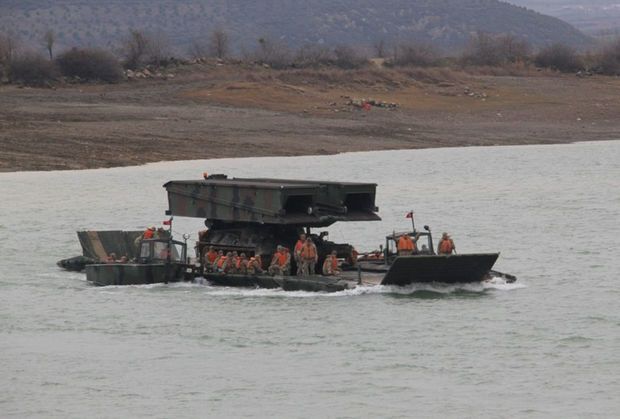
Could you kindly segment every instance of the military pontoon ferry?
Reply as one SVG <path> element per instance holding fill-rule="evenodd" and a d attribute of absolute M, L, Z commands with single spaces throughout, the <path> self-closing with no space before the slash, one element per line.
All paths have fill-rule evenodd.
<path fill-rule="evenodd" d="M 415 283 L 458 283 L 479 282 L 499 275 L 509 282 L 516 280 L 513 276 L 498 273 L 491 270 L 500 253 L 438 255 L 434 253 L 431 230 L 426 226 L 423 232 L 414 231 L 386 236 L 386 246 L 380 250 L 354 257 L 354 248 L 349 244 L 340 244 L 329 241 L 326 232 L 314 233 L 316 229 L 329 227 L 337 222 L 360 222 L 381 221 L 375 201 L 377 184 L 257 178 L 229 178 L 224 175 L 212 175 L 200 180 L 170 181 L 164 185 L 168 195 L 169 208 L 165 213 L 171 217 L 189 217 L 203 219 L 207 228 L 196 244 L 196 263 L 189 263 L 185 244 L 168 239 L 159 242 L 151 240 L 141 240 L 135 250 L 141 249 L 131 263 L 92 263 L 86 265 L 87 279 L 97 285 L 137 284 L 188 280 L 202 276 L 215 286 L 281 288 L 288 290 L 323 291 L 339 291 L 363 285 L 388 285 L 403 286 Z M 233 274 L 213 271 L 200 263 L 207 248 L 244 253 L 249 257 L 260 256 L 267 265 L 279 244 L 291 250 L 302 232 L 312 239 L 317 249 L 319 270 L 327 255 L 335 251 L 343 270 L 336 276 L 312 275 L 308 276 L 255 274 Z M 404 233 L 427 241 L 423 251 L 409 256 L 399 256 L 395 249 L 396 240 Z M 87 252 L 90 243 L 81 239 L 85 257 L 94 257 Z M 82 237 L 97 236 L 96 232 L 81 232 Z M 164 257 L 158 256 L 161 246 L 168 250 Z M 296 264 L 292 259 L 290 272 L 296 272 Z M 261 266 L 266 273 L 268 266 Z"/>

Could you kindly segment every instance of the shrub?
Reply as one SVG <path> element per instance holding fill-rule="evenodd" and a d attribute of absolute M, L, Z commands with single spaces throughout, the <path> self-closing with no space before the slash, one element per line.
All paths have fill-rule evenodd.
<path fill-rule="evenodd" d="M 340 68 L 345 69 L 357 69 L 366 66 L 368 63 L 368 59 L 360 54 L 354 49 L 348 46 L 339 46 L 334 49 L 334 65 Z"/>
<path fill-rule="evenodd" d="M 63 53 L 56 59 L 62 75 L 69 77 L 78 77 L 82 79 L 94 81 L 98 80 L 108 82 L 115 82 L 121 80 L 123 75 L 121 66 L 118 60 L 111 53 L 97 49 L 80 49 L 74 48 Z"/>
<path fill-rule="evenodd" d="M 266 64 L 275 69 L 282 69 L 291 66 L 293 59 L 292 61 L 291 53 L 287 46 L 280 42 L 273 41 L 267 38 L 260 38 L 258 41 L 258 47 L 254 54 L 254 60 Z"/>
<path fill-rule="evenodd" d="M 31 53 L 27 53 L 13 58 L 9 64 L 9 69 L 8 74 L 10 82 L 15 82 L 33 86 L 42 86 L 47 84 L 55 79 L 56 72 L 53 63 L 40 55 Z"/>
<path fill-rule="evenodd" d="M 484 66 L 501 66 L 507 64 L 528 61 L 531 48 L 527 42 L 519 39 L 511 35 L 492 35 L 484 33 L 478 33 L 470 42 L 469 46 L 461 57 L 461 61 L 465 64 Z"/>
<path fill-rule="evenodd" d="M 332 53 L 329 48 L 319 45 L 314 45 L 310 44 L 300 47 L 298 51 L 297 51 L 293 60 L 293 66 L 299 68 L 317 68 L 317 67 L 330 65 L 334 60 Z"/>
<path fill-rule="evenodd" d="M 598 56 L 596 60 L 596 66 L 598 71 L 603 74 L 610 75 L 620 75 L 620 38 L 614 42 L 605 47 Z"/>
<path fill-rule="evenodd" d="M 535 64 L 540 67 L 553 69 L 562 72 L 574 72 L 583 69 L 583 63 L 573 48 L 563 44 L 554 44 L 540 51 L 535 57 Z"/>
<path fill-rule="evenodd" d="M 429 45 L 421 44 L 405 44 L 397 47 L 395 51 L 395 55 L 390 64 L 397 66 L 412 66 L 427 67 L 436 65 L 439 61 L 439 54 L 435 48 Z"/>

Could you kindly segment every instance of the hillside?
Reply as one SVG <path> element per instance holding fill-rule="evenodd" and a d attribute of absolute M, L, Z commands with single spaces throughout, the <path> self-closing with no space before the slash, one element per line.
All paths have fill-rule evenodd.
<path fill-rule="evenodd" d="M 167 0 L 111 0 L 104 2 L 96 0 L 3 0 L 0 4 L 0 31 L 15 32 L 24 43 L 40 48 L 43 35 L 49 29 L 56 31 L 60 48 L 83 45 L 115 47 L 131 27 L 164 34 L 179 52 L 186 52 L 189 45 L 219 27 L 226 30 L 237 50 L 253 48 L 258 37 L 278 39 L 292 47 L 307 43 L 346 44 L 370 47 L 380 39 L 390 44 L 412 40 L 433 43 L 446 50 L 455 50 L 466 45 L 472 33 L 483 31 L 491 33 L 509 33 L 525 39 L 538 46 L 560 41 L 583 47 L 591 41 L 588 37 L 563 21 L 496 0 L 394 0 L 387 2 L 379 0 L 269 0 L 252 1 L 238 0 L 189 0 L 182 2 Z"/>
<path fill-rule="evenodd" d="M 557 17 L 570 23 L 579 29 L 593 35 L 610 34 L 620 34 L 620 2 L 617 0 L 509 0 L 511 3 L 529 8 L 537 11 L 543 13 Z"/>

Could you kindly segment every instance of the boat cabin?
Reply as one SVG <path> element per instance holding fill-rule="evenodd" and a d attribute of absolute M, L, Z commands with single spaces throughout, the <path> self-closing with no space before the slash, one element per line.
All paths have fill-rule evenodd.
<path fill-rule="evenodd" d="M 431 231 L 429 227 L 425 225 L 424 228 L 425 231 L 419 231 L 415 230 L 412 232 L 394 232 L 390 235 L 386 236 L 386 239 L 384 251 L 384 261 L 387 265 L 398 256 L 397 245 L 399 238 L 404 235 L 409 235 L 415 242 L 415 238 L 418 237 L 416 244 L 417 249 L 414 253 L 414 255 L 434 255 L 435 253 Z"/>
<path fill-rule="evenodd" d="M 187 259 L 187 246 L 185 243 L 170 239 L 148 239 L 140 241 L 140 250 L 138 258 L 139 263 L 168 263 L 172 262 L 177 263 L 186 263 Z"/>

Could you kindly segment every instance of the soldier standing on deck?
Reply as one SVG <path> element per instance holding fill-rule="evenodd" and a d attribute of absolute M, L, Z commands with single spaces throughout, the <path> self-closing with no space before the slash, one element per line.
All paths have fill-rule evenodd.
<path fill-rule="evenodd" d="M 297 276 L 302 275 L 302 267 L 301 254 L 301 250 L 306 241 L 306 236 L 305 234 L 301 234 L 298 240 L 295 245 L 294 250 L 294 259 L 296 263 L 297 267 Z"/>
<path fill-rule="evenodd" d="M 456 251 L 455 246 L 453 241 L 447 232 L 444 232 L 440 241 L 438 245 L 438 249 L 437 253 L 441 255 L 449 255 L 455 252 Z"/>
<path fill-rule="evenodd" d="M 302 263 L 302 275 L 304 276 L 315 275 L 315 266 L 318 260 L 318 254 L 317 249 L 313 242 L 312 242 L 311 238 L 307 238 L 305 243 L 302 247 L 300 254 Z"/>

